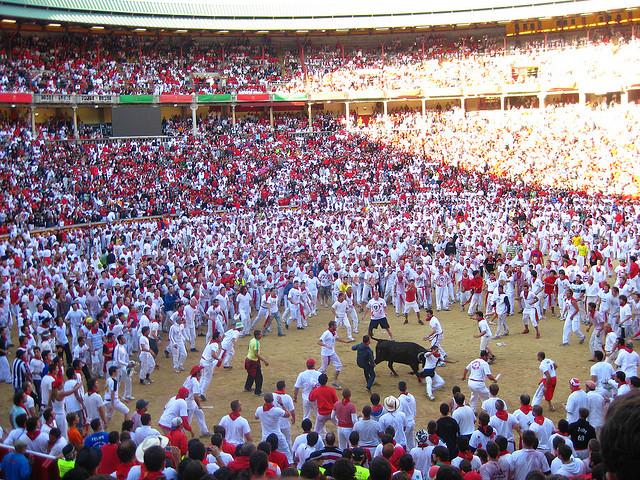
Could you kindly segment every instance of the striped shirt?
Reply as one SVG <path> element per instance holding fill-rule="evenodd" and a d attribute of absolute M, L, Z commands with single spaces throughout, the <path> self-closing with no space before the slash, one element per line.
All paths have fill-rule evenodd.
<path fill-rule="evenodd" d="M 24 361 L 17 357 L 13 362 L 12 367 L 12 379 L 13 386 L 15 391 L 22 390 L 23 386 L 26 381 L 30 380 L 30 374 L 29 369 L 27 365 Z"/>

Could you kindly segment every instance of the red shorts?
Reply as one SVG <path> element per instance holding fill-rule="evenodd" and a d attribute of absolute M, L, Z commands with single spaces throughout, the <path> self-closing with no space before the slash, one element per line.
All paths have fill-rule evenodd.
<path fill-rule="evenodd" d="M 546 401 L 551 401 L 553 398 L 557 381 L 557 377 L 553 377 L 549 380 L 544 381 L 543 379 L 545 386 L 544 397 Z"/>

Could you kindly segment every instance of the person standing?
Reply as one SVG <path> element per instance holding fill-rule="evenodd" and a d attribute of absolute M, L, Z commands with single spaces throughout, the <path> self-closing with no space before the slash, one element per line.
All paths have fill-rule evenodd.
<path fill-rule="evenodd" d="M 406 442 L 407 450 L 411 450 L 415 445 L 415 433 L 414 435 L 416 420 L 415 422 L 416 412 L 416 399 L 408 390 L 407 383 L 401 380 L 398 384 L 399 393 L 398 400 L 400 404 L 399 410 L 404 413 L 407 421 L 407 426 L 405 430 Z"/>
<path fill-rule="evenodd" d="M 321 373 L 325 373 L 331 363 L 333 363 L 335 372 L 334 381 L 332 384 L 335 388 L 339 389 L 341 388 L 337 381 L 342 368 L 342 363 L 335 350 L 335 346 L 336 342 L 349 343 L 353 340 L 343 340 L 337 336 L 337 325 L 336 321 L 329 321 L 327 329 L 321 336 L 317 343 L 322 347 L 321 350 L 322 364 L 320 370 Z"/>
<path fill-rule="evenodd" d="M 337 426 L 338 439 L 339 443 L 339 448 L 343 450 L 350 446 L 349 437 L 353 429 L 354 424 L 357 420 L 356 406 L 351 401 L 351 389 L 345 388 L 342 393 L 342 400 L 335 401 L 333 408 L 332 417 Z"/>
<path fill-rule="evenodd" d="M 338 400 L 335 388 L 327 386 L 328 378 L 326 374 L 322 373 L 318 378 L 318 385 L 309 393 L 309 401 L 317 403 L 317 415 L 314 430 L 319 434 L 323 434 L 324 430 L 325 424 L 331 417 L 333 407 Z"/>
<path fill-rule="evenodd" d="M 125 336 L 121 333 L 117 338 L 117 344 L 114 350 L 113 357 L 113 365 L 119 368 L 120 376 L 119 380 L 124 386 L 123 400 L 132 400 L 136 399 L 132 395 L 131 365 L 129 354 L 127 348 Z"/>
<path fill-rule="evenodd" d="M 357 355 L 356 362 L 358 366 L 363 369 L 363 371 L 366 383 L 365 388 L 370 393 L 376 377 L 375 370 L 375 364 L 373 352 L 370 346 L 370 338 L 368 335 L 364 335 L 361 343 L 351 346 L 352 350 L 357 351 Z"/>
<path fill-rule="evenodd" d="M 480 338 L 480 351 L 486 351 L 489 355 L 489 362 L 493 362 L 495 360 L 495 356 L 492 352 L 489 347 L 489 342 L 493 335 L 488 323 L 484 317 L 483 311 L 477 311 L 475 314 L 479 332 L 474 338 Z"/>
<path fill-rule="evenodd" d="M 586 391 L 582 390 L 579 379 L 577 378 L 570 378 L 569 385 L 571 392 L 568 397 L 565 405 L 566 415 L 566 419 L 569 424 L 573 423 L 579 419 L 579 410 L 582 408 L 587 408 L 588 404 Z"/>
<path fill-rule="evenodd" d="M 262 391 L 263 377 L 261 367 L 262 362 L 265 366 L 269 366 L 268 360 L 261 355 L 260 346 L 260 341 L 262 337 L 262 330 L 254 330 L 254 337 L 249 343 L 248 350 L 244 365 L 247 372 L 247 377 L 244 388 L 244 391 L 251 392 L 255 382 L 255 388 L 254 392 L 257 396 L 262 395 Z"/>
<path fill-rule="evenodd" d="M 293 457 L 290 450 L 289 445 L 286 440 L 280 429 L 280 420 L 283 418 L 290 418 L 290 413 L 283 403 L 274 404 L 274 398 L 272 393 L 266 393 L 264 396 L 264 405 L 257 407 L 255 414 L 255 418 L 260 420 L 262 432 L 261 440 L 265 441 L 270 434 L 275 434 L 278 438 L 278 449 L 287 456 L 287 460 L 289 464 L 293 463 Z"/>
<path fill-rule="evenodd" d="M 184 329 L 183 334 L 185 338 L 189 340 L 190 346 L 190 352 L 196 352 L 196 316 L 198 312 L 197 301 L 195 296 L 190 299 L 189 303 L 184 308 Z M 182 345 L 184 349 L 184 341 Z"/>
<path fill-rule="evenodd" d="M 367 310 L 364 316 L 363 322 L 366 322 L 368 316 L 370 315 L 370 321 L 368 329 L 368 335 L 373 338 L 373 331 L 379 327 L 383 328 L 387 333 L 389 340 L 393 338 L 388 321 L 386 311 L 387 305 L 385 300 L 381 298 L 378 289 L 374 288 L 372 291 L 372 298 L 367 302 L 366 306 Z"/>
<path fill-rule="evenodd" d="M 139 340 L 139 347 L 140 351 L 139 356 L 140 363 L 139 380 L 140 384 L 151 384 L 150 374 L 155 370 L 155 355 L 151 350 L 148 335 L 149 337 L 150 328 L 146 326 L 142 328 Z"/>
<path fill-rule="evenodd" d="M 276 390 L 273 395 L 275 404 L 283 406 L 290 413 L 290 417 L 280 419 L 280 430 L 287 442 L 290 450 L 292 445 L 291 440 L 291 424 L 296 422 L 295 407 L 292 397 L 286 393 L 286 384 L 284 380 L 279 380 L 276 385 Z"/>
<path fill-rule="evenodd" d="M 240 400 L 233 400 L 230 404 L 231 412 L 220 419 L 219 424 L 225 431 L 225 440 L 235 447 L 244 443 L 252 441 L 250 423 L 241 415 L 242 407 Z"/>
<path fill-rule="evenodd" d="M 206 422 L 205 415 L 201 408 L 202 396 L 201 383 L 202 371 L 204 367 L 200 365 L 196 365 L 191 368 L 189 377 L 185 381 L 182 388 L 186 388 L 189 392 L 187 398 L 185 399 L 187 406 L 187 414 L 190 425 L 194 416 L 195 416 L 202 436 L 209 436 L 210 434 Z"/>
<path fill-rule="evenodd" d="M 199 365 L 203 367 L 202 377 L 200 383 L 201 391 L 201 395 L 206 401 L 206 395 L 216 367 L 220 359 L 220 341 L 219 337 L 220 333 L 215 329 L 211 336 L 210 342 L 205 347 L 202 352 L 200 362 L 199 360 Z"/>
<path fill-rule="evenodd" d="M 488 351 L 484 350 L 480 352 L 480 357 L 469 363 L 465 369 L 461 380 L 464 382 L 469 375 L 468 384 L 471 391 L 470 407 L 475 411 L 479 397 L 482 402 L 488 398 L 489 398 L 489 391 L 485 384 L 485 378 L 497 382 L 496 378 L 492 375 L 489 364 L 487 362 L 489 356 Z"/>
<path fill-rule="evenodd" d="M 424 323 L 420 317 L 420 308 L 417 302 L 417 297 L 418 291 L 417 289 L 414 278 L 410 279 L 405 291 L 405 303 L 403 312 L 405 317 L 404 324 L 408 324 L 408 315 L 410 310 L 412 310 L 416 313 L 417 320 L 420 325 L 424 325 Z"/>
<path fill-rule="evenodd" d="M 532 406 L 539 405 L 542 401 L 543 397 L 548 403 L 550 411 L 556 411 L 552 402 L 557 382 L 557 377 L 556 373 L 557 365 L 553 360 L 546 358 L 546 353 L 541 351 L 537 353 L 537 358 L 540 363 L 539 369 L 542 374 L 542 378 L 539 383 L 531 403 Z"/>
<path fill-rule="evenodd" d="M 118 366 L 112 365 L 108 371 L 108 377 L 105 383 L 105 391 L 104 400 L 106 409 L 107 423 L 112 418 L 114 411 L 118 411 L 124 415 L 124 419 L 128 420 L 129 408 L 119 400 L 119 385 L 118 381 L 119 375 Z"/>
<path fill-rule="evenodd" d="M 313 411 L 317 416 L 317 405 L 313 402 L 309 400 L 309 395 L 314 388 L 318 385 L 318 379 L 321 374 L 315 367 L 316 363 L 314 358 L 309 358 L 306 362 L 306 369 L 298 374 L 294 387 L 294 403 L 297 403 L 299 393 L 302 392 L 303 412 L 302 420 L 311 418 L 311 414 Z"/>
<path fill-rule="evenodd" d="M 582 344 L 585 340 L 585 335 L 581 332 L 580 322 L 581 318 L 580 311 L 580 307 L 578 301 L 574 296 L 573 290 L 567 288 L 566 295 L 566 315 L 564 323 L 562 341 L 561 346 L 568 346 L 569 344 L 570 333 L 572 332 L 580 338 L 579 343 Z"/>
<path fill-rule="evenodd" d="M 173 361 L 173 367 L 175 374 L 184 371 L 184 364 L 187 354 L 185 344 L 185 336 L 186 332 L 184 324 L 185 321 L 183 317 L 177 317 L 175 323 L 172 324 L 169 331 L 169 343 Z"/>
<path fill-rule="evenodd" d="M 405 432 L 408 425 L 406 416 L 403 411 L 399 411 L 400 403 L 396 397 L 392 396 L 388 396 L 384 400 L 383 404 L 386 411 L 379 419 L 380 426 L 384 429 L 390 426 L 394 428 L 395 433 L 394 440 L 399 445 L 406 448 L 407 442 Z"/>

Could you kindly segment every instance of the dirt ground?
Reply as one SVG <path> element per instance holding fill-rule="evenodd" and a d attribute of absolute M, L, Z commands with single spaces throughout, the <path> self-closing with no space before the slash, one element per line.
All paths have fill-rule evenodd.
<path fill-rule="evenodd" d="M 533 396 L 540 376 L 535 353 L 542 350 L 558 364 L 558 384 L 554 401 L 557 407 L 557 412 L 544 412 L 555 422 L 566 414 L 562 406 L 569 393 L 568 380 L 575 376 L 584 382 L 588 377 L 590 368 L 588 342 L 579 346 L 577 338 L 572 336 L 569 347 L 560 347 L 563 322 L 550 314 L 541 324 L 542 339 L 536 340 L 534 334 L 522 335 L 521 314 L 508 318 L 510 335 L 491 342 L 490 347 L 498 357 L 491 372 L 501 375 L 499 396 L 505 400 L 510 411 L 518 407 L 520 394 L 527 393 Z M 392 377 L 385 362 L 376 367 L 377 380 L 373 390 L 383 398 L 389 394 L 397 395 L 398 380 L 405 380 L 417 401 L 416 429 L 425 428 L 429 420 L 439 418 L 439 403 L 451 399 L 451 387 L 460 385 L 464 394 L 469 398 L 467 383 L 460 380 L 465 366 L 477 356 L 480 341 L 472 337 L 477 331 L 476 322 L 461 311 L 459 304 L 454 304 L 449 312 L 435 312 L 444 327 L 443 346 L 449 355 L 448 359 L 455 362 L 437 370 L 447 384 L 435 393 L 436 400 L 432 402 L 426 396 L 424 385 L 408 373 L 408 367 L 395 364 L 399 377 Z M 269 367 L 263 367 L 264 383 L 263 391 L 274 391 L 277 380 L 286 380 L 288 394 L 292 392 L 297 374 L 304 369 L 306 359 L 313 356 L 320 364 L 320 347 L 315 343 L 332 317 L 330 310 L 320 309 L 318 316 L 310 319 L 310 326 L 305 330 L 288 330 L 286 337 L 267 335 L 262 341 L 263 354 L 269 362 Z M 255 438 L 259 436 L 261 426 L 254 418 L 255 408 L 262 404 L 262 399 L 243 391 L 246 374 L 243 368 L 249 337 L 238 340 L 232 369 L 217 369 L 211 384 L 204 412 L 210 430 L 229 409 L 229 402 L 239 398 L 243 406 L 243 414 L 250 422 Z M 143 398 L 151 403 L 149 408 L 154 424 L 159 418 L 168 399 L 175 394 L 184 381 L 191 366 L 198 363 L 200 352 L 190 353 L 185 363 L 186 373 L 177 375 L 171 367 L 171 360 L 158 355 L 159 368 L 152 376 L 153 384 L 144 386 L 134 382 L 133 392 L 136 399 Z M 341 385 L 352 389 L 352 400 L 359 410 L 370 401 L 362 372 L 355 363 L 355 352 L 351 351 L 351 344 L 337 343 L 337 352 L 344 365 L 340 378 Z M 421 339 L 427 332 L 428 326 L 419 326 L 412 316 L 409 325 L 403 325 L 403 319 L 391 314 L 389 318 L 395 339 L 401 341 L 412 341 L 426 345 Z M 12 388 L 4 383 L 0 388 L 7 415 L 12 401 Z M 107 430 L 119 429 L 122 416 L 116 413 Z M 301 419 L 297 419 L 296 425 L 292 426 L 292 435 L 299 433 Z M 197 337 L 197 348 L 201 351 L 204 344 L 204 337 Z M 355 337 L 358 342 L 366 331 L 365 324 Z M 3 415 L 2 427 L 8 427 L 7 417 Z M 345 329 L 339 329 L 338 335 L 346 337 Z M 378 329 L 378 336 L 385 339 L 385 334 Z M 132 411 L 136 402 L 129 402 Z M 333 370 L 331 366 L 329 373 L 332 379 Z M 301 411 L 301 402 L 295 406 Z"/>

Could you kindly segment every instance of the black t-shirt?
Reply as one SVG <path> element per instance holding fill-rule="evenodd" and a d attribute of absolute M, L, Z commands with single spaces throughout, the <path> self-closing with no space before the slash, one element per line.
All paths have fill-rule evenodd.
<path fill-rule="evenodd" d="M 569 425 L 569 431 L 575 450 L 587 450 L 589 440 L 596 438 L 596 433 L 594 427 L 590 425 L 585 419 L 579 419 L 579 420 Z"/>
<path fill-rule="evenodd" d="M 437 420 L 437 433 L 446 444 L 450 452 L 457 454 L 457 449 L 456 445 L 457 439 L 460 433 L 460 429 L 456 420 L 448 416 L 446 417 L 442 417 Z"/>

